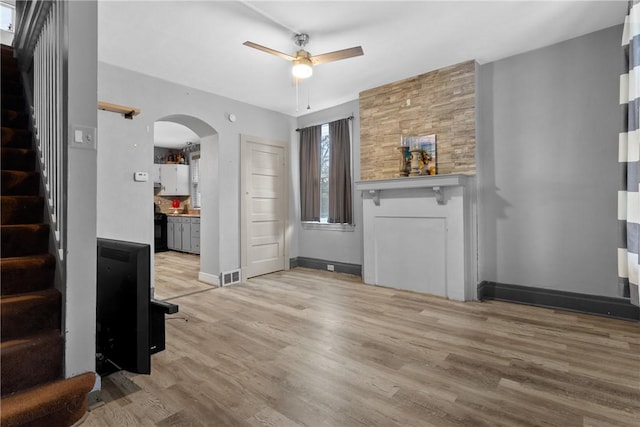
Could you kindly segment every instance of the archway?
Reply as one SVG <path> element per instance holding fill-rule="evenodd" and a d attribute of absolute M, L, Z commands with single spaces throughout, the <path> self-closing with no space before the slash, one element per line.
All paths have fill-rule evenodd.
<path fill-rule="evenodd" d="M 201 196 L 200 205 L 200 267 L 198 275 L 198 279 L 203 282 L 214 285 L 218 284 L 219 261 L 220 255 L 219 244 L 220 230 L 219 197 L 219 150 L 218 131 L 203 120 L 193 116 L 181 114 L 175 114 L 158 118 L 155 122 L 172 122 L 186 127 L 195 133 L 199 138 L 200 149 L 199 172 L 199 187 Z"/>

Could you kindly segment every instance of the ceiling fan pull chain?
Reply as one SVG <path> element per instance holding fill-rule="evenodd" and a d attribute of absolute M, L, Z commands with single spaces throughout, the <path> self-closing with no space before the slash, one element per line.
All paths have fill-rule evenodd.
<path fill-rule="evenodd" d="M 299 110 L 299 79 L 297 78 L 293 78 L 295 79 L 296 95 L 296 112 L 300 111 Z"/>

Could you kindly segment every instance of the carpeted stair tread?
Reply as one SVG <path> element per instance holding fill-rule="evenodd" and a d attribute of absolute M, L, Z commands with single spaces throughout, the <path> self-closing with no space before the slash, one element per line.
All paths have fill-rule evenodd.
<path fill-rule="evenodd" d="M 49 224 L 19 224 L 15 225 L 4 225 L 0 226 L 0 257 L 14 257 L 27 256 L 45 253 L 48 251 L 49 243 Z"/>
<path fill-rule="evenodd" d="M 1 87 L 2 93 L 17 96 L 22 96 L 22 88 L 19 83 L 17 77 L 11 79 L 7 78 L 2 80 Z M 2 123 L 6 125 L 4 121 Z M 2 106 L 5 108 L 7 106 Z"/>
<path fill-rule="evenodd" d="M 14 56 L 14 52 L 12 47 L 5 45 L 4 44 L 0 52 L 3 67 L 8 66 L 12 66 L 16 67 L 17 65 L 17 60 Z"/>
<path fill-rule="evenodd" d="M 1 104 L 3 108 L 18 110 L 24 110 L 26 105 L 25 102 L 24 97 L 18 94 L 2 93 L 1 98 Z"/>
<path fill-rule="evenodd" d="M 7 127 L 3 121 L 3 125 L 0 129 L 1 141 L 1 145 L 4 147 L 27 148 L 32 148 L 32 132 L 26 129 Z M 6 107 L 3 103 L 3 107 L 7 108 Z"/>
<path fill-rule="evenodd" d="M 1 122 L 4 127 L 8 128 L 17 129 L 21 129 L 26 130 L 28 126 L 29 122 L 29 116 L 24 112 L 3 108 L 2 107 L 1 114 Z M 4 85 L 2 88 L 3 92 L 5 90 Z"/>
<path fill-rule="evenodd" d="M 5 65 L 3 62 L 1 69 L 2 74 L 5 75 L 5 78 L 10 81 L 17 81 L 20 77 L 20 72 L 16 65 Z M 3 94 L 6 94 L 8 92 L 3 91 Z"/>
<path fill-rule="evenodd" d="M 1 210 L 0 225 L 19 224 L 28 224 L 39 223 L 43 221 L 44 205 L 44 198 L 40 196 L 0 196 L 0 204 Z"/>
<path fill-rule="evenodd" d="M 0 417 L 0 425 L 7 427 L 27 426 L 34 427 L 45 426 L 49 427 L 62 426 L 70 426 L 81 418 L 87 412 L 87 393 L 92 389 L 95 382 L 95 373 L 85 373 L 68 379 L 53 382 L 2 398 L 2 413 Z"/>
<path fill-rule="evenodd" d="M 46 330 L 60 329 L 61 296 L 60 292 L 55 289 L 47 289 L 45 290 L 22 294 L 0 297 L 0 325 L 1 341 L 6 341 L 22 337 L 33 335 Z"/>
<path fill-rule="evenodd" d="M 17 257 L 0 258 L 0 277 L 1 295 L 4 296 L 33 292 L 47 289 L 53 285 L 56 266 L 55 257 L 48 253 L 47 254 Z"/>
<path fill-rule="evenodd" d="M 10 59 L 6 59 L 3 57 L 2 59 L 1 72 L 8 78 L 12 80 L 17 80 L 19 77 L 20 71 L 15 60 Z"/>
<path fill-rule="evenodd" d="M 36 154 L 34 150 L 24 148 L 2 147 L 0 154 L 0 167 L 2 170 L 21 171 L 33 171 L 35 167 Z"/>
<path fill-rule="evenodd" d="M 0 343 L 0 376 L 1 380 L 0 389 L 3 396 L 44 383 L 50 382 L 60 378 L 62 372 L 63 340 L 59 330 L 51 330 L 26 338 L 21 338 Z"/>
<path fill-rule="evenodd" d="M 40 186 L 40 174 L 37 172 L 13 171 L 0 171 L 1 187 L 1 195 L 38 195 Z"/>

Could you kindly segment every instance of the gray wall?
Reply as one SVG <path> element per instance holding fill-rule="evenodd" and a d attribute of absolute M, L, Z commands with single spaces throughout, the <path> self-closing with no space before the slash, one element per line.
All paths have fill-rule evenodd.
<path fill-rule="evenodd" d="M 555 45 L 480 66 L 478 80 L 478 130 L 477 155 L 479 190 L 479 279 L 504 283 L 562 290 L 596 295 L 617 296 L 617 193 L 619 176 L 617 161 L 618 133 L 622 122 L 618 103 L 619 75 L 622 70 L 621 25 Z"/>
<path fill-rule="evenodd" d="M 67 219 L 66 287 L 63 291 L 65 310 L 65 378 L 81 373 L 95 370 L 96 292 L 97 263 L 96 236 L 96 150 L 69 145 L 68 154 L 66 199 L 67 197 Z M 79 126 L 96 129 L 97 123 L 97 78 L 97 2 L 69 2 L 65 5 L 68 15 L 67 39 L 69 55 L 67 63 L 68 69 L 68 122 L 70 127 Z M 74 138 L 70 128 L 69 139 Z"/>
<path fill-rule="evenodd" d="M 153 182 L 133 182 L 133 172 L 138 171 L 151 172 L 154 157 L 153 136 L 153 122 L 168 117 L 193 129 L 201 138 L 202 149 L 201 172 L 202 177 L 201 272 L 216 277 L 219 272 L 240 268 L 240 135 L 245 134 L 289 142 L 295 132 L 295 119 L 288 116 L 100 62 L 98 66 L 98 95 L 100 100 L 140 108 L 142 113 L 130 121 L 117 114 L 100 111 L 98 117 L 99 130 L 98 165 L 98 218 L 97 229 L 99 237 L 118 239 L 153 244 Z M 228 114 L 234 112 L 238 121 L 234 123 L 227 120 Z M 298 256 L 292 247 L 292 256 Z"/>
<path fill-rule="evenodd" d="M 352 191 L 355 227 L 353 231 L 303 230 L 300 225 L 299 163 L 299 136 L 296 132 L 296 141 L 292 145 L 292 153 L 291 160 L 293 175 L 293 197 L 295 204 L 291 217 L 295 219 L 296 231 L 298 235 L 299 256 L 353 264 L 362 265 L 363 250 L 362 225 L 362 198 L 359 192 Z M 352 128 L 352 178 L 355 182 L 360 178 L 360 134 L 359 101 L 355 100 L 334 107 L 299 117 L 297 122 L 299 128 L 325 123 L 348 117 L 353 115 Z"/>

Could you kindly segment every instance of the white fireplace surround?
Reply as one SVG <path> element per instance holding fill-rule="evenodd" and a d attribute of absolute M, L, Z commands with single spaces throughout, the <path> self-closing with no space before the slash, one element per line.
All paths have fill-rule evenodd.
<path fill-rule="evenodd" d="M 363 224 L 364 244 L 363 277 L 365 283 L 421 292 L 461 301 L 477 300 L 477 204 L 475 176 L 458 174 L 413 177 L 356 182 L 355 187 L 363 195 Z"/>

